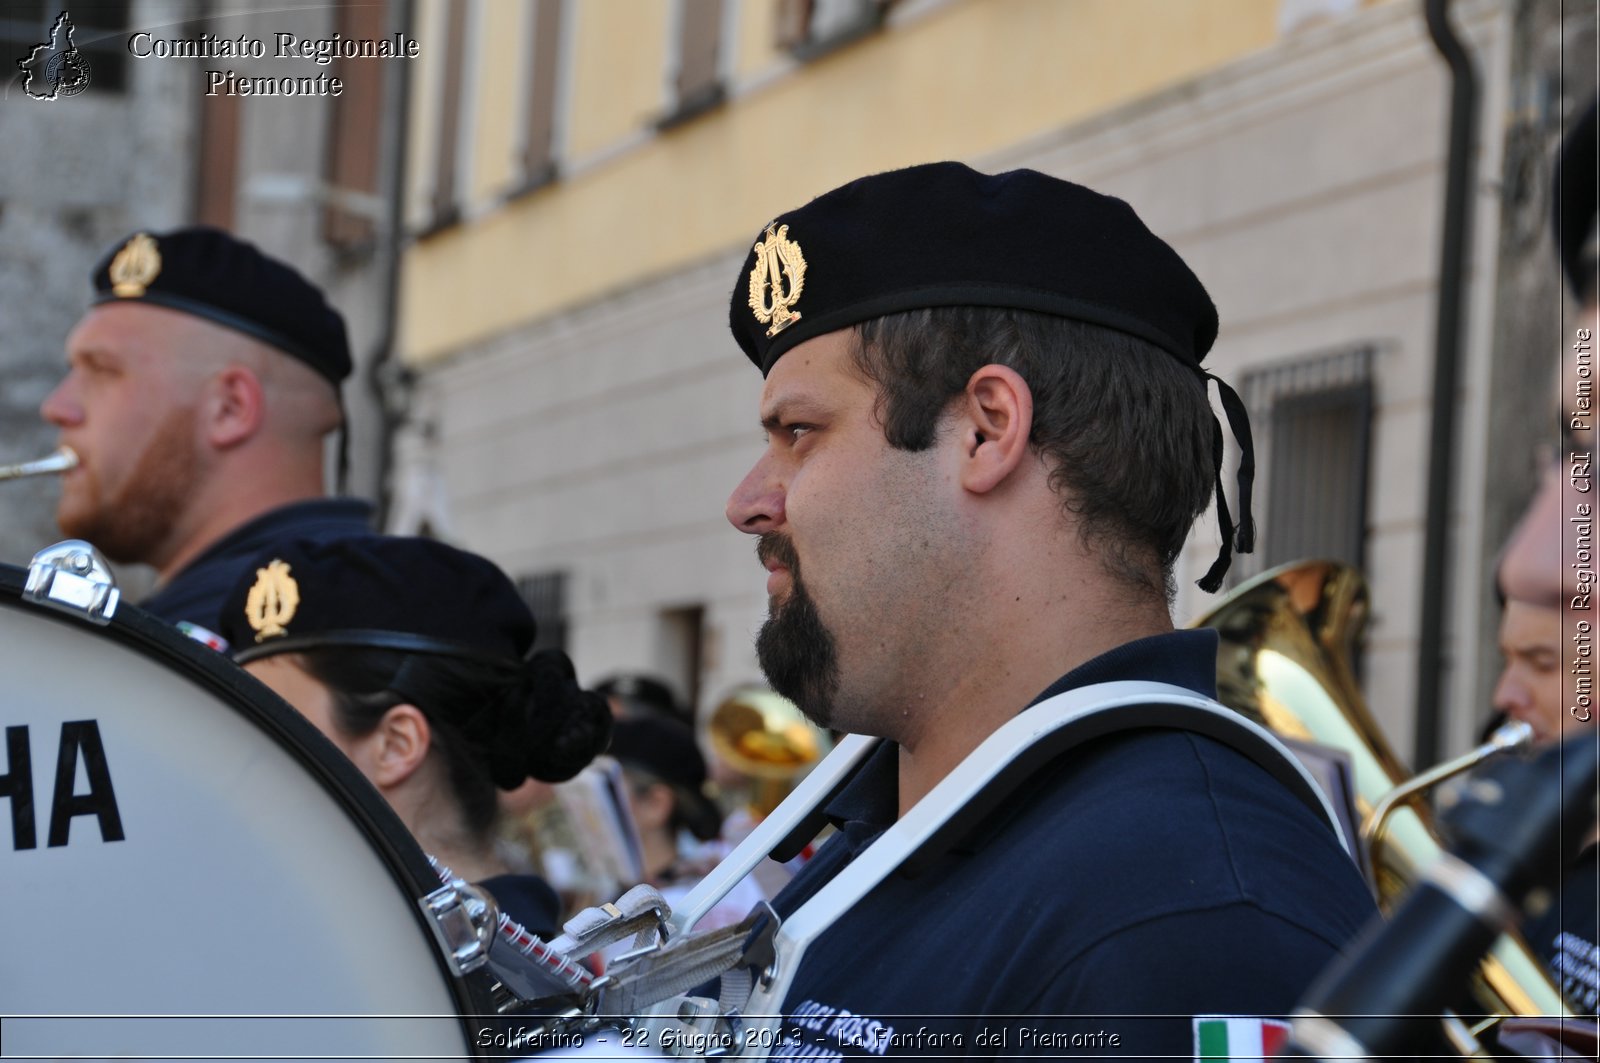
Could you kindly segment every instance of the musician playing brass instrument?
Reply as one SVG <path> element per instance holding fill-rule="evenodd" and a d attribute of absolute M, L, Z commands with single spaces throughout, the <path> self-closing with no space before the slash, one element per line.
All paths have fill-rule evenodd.
<path fill-rule="evenodd" d="M 989 175 L 944 162 L 859 179 L 778 217 L 757 233 L 729 306 L 735 339 L 766 378 L 758 413 L 768 444 L 726 505 L 732 525 L 753 537 L 768 579 L 769 615 L 756 644 L 769 683 L 822 726 L 889 739 L 825 809 L 839 830 L 775 902 L 784 916 L 873 856 L 873 846 L 989 735 L 1049 695 L 1106 681 L 1156 680 L 1215 697 L 1217 638 L 1213 631 L 1173 631 L 1169 610 L 1175 558 L 1215 489 L 1223 546 L 1201 586 L 1216 590 L 1234 549 L 1250 549 L 1248 425 L 1237 397 L 1218 381 L 1229 423 L 1243 448 L 1237 529 L 1221 493 L 1222 431 L 1207 402 L 1203 360 L 1217 335 L 1216 309 L 1192 270 L 1122 202 L 1031 170 Z M 1184 1057 L 1264 1055 L 1305 986 L 1374 911 L 1358 872 L 1327 822 L 1236 749 L 1184 729 L 1142 729 L 1090 741 L 1039 770 L 912 876 L 889 874 L 808 946 L 783 1005 L 788 1036 L 774 1056 L 1006 1053 Z"/>
<path fill-rule="evenodd" d="M 66 339 L 68 373 L 41 405 L 41 414 L 77 454 L 78 464 L 64 474 L 56 521 L 67 536 L 89 540 L 113 561 L 152 565 L 160 579 L 154 594 L 138 604 L 167 621 L 199 627 L 203 639 L 220 631 L 222 598 L 255 552 L 282 537 L 328 538 L 369 532 L 369 508 L 359 500 L 323 498 L 324 438 L 343 421 L 339 389 L 352 367 L 344 321 L 316 287 L 294 269 L 220 230 L 198 227 L 163 233 L 137 233 L 110 249 L 93 272 L 94 302 Z"/>
<path fill-rule="evenodd" d="M 1569 290 L 1580 308 L 1576 320 L 1569 318 L 1561 377 L 1562 453 L 1546 468 L 1539 488 L 1502 554 L 1498 576 L 1505 604 L 1499 635 L 1506 666 L 1496 688 L 1496 708 L 1531 724 L 1539 741 L 1555 742 L 1596 726 L 1600 702 L 1594 683 L 1600 625 L 1594 559 L 1595 492 L 1592 470 L 1595 446 L 1594 414 L 1585 385 L 1593 380 L 1593 345 L 1600 340 L 1600 274 L 1597 268 L 1597 236 L 1596 107 L 1592 102 L 1567 135 L 1558 167 L 1555 216 L 1557 244 Z M 1576 1008 L 1593 1015 L 1600 1003 L 1600 836 L 1599 831 L 1566 870 L 1559 893 L 1547 912 L 1524 927 L 1524 935 Z"/>

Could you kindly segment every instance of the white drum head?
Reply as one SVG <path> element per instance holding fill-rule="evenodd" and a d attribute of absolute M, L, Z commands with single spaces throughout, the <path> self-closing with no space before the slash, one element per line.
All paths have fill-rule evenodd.
<path fill-rule="evenodd" d="M 0 916 L 0 1002 L 6 1055 L 91 1057 L 464 1058 L 471 1038 L 459 1014 L 487 1009 L 448 974 L 415 901 L 436 885 L 424 858 L 379 796 L 308 723 L 223 659 L 126 605 L 104 630 L 39 610 L 17 598 L 22 573 L 0 567 L 0 662 L 7 677 L 0 764 L 0 875 L 6 885 Z"/>

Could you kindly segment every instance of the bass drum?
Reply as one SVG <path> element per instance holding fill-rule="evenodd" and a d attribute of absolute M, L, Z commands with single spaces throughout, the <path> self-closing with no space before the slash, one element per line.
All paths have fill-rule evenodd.
<path fill-rule="evenodd" d="M 391 809 L 349 762 L 300 715 L 220 655 L 127 605 L 104 627 L 24 601 L 24 571 L 0 565 L 0 662 L 10 685 L 0 717 L 5 732 L 0 773 L 0 1035 L 7 1058 L 475 1058 L 472 1045 L 483 1038 L 467 1016 L 493 1013 L 480 987 L 451 976 L 418 902 L 440 882 Z"/>

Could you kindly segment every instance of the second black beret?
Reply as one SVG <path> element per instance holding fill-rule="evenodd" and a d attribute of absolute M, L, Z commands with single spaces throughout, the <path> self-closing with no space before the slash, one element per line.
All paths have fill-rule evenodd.
<path fill-rule="evenodd" d="M 372 535 L 346 538 L 329 542 L 299 541 L 284 543 L 262 554 L 233 588 L 223 607 L 223 632 L 239 663 L 275 654 L 329 646 L 364 647 L 439 654 L 520 668 L 538 632 L 534 618 L 510 579 L 490 560 L 431 539 Z"/>

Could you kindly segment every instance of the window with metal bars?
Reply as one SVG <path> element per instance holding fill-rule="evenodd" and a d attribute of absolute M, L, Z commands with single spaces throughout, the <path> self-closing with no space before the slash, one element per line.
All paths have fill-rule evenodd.
<path fill-rule="evenodd" d="M 1360 345 L 1299 359 L 1245 374 L 1240 388 L 1254 427 L 1258 471 L 1255 506 L 1259 542 L 1255 554 L 1241 556 L 1230 574 L 1232 584 L 1289 561 L 1315 558 L 1336 560 L 1361 568 L 1365 560 L 1371 424 L 1373 411 L 1372 346 Z"/>

